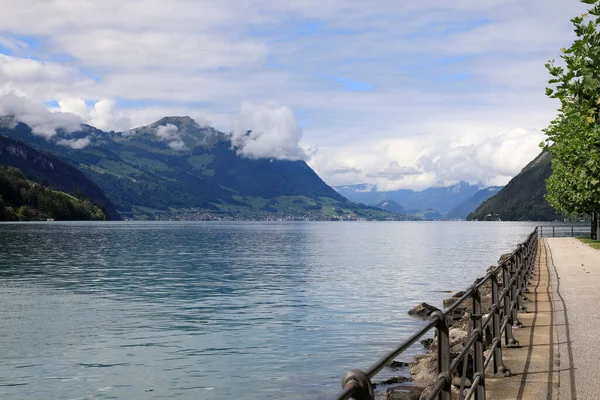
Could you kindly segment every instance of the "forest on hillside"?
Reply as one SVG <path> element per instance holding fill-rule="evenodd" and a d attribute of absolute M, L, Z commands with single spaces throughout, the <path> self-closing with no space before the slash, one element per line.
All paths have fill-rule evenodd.
<path fill-rule="evenodd" d="M 108 220 L 106 213 L 102 207 L 94 203 L 80 193 L 69 194 L 50 188 L 46 185 L 34 182 L 27 179 L 20 169 L 13 167 L 0 165 L 0 221 L 28 221 L 45 220 L 49 218 L 57 220 Z"/>

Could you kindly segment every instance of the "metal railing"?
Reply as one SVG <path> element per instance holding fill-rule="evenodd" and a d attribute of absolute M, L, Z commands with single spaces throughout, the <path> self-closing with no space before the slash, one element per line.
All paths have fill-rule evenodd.
<path fill-rule="evenodd" d="M 353 399 L 360 400 L 374 400 L 374 387 L 371 380 L 387 365 L 434 328 L 437 338 L 437 378 L 435 384 L 429 393 L 427 399 L 452 400 L 452 376 L 463 362 L 459 399 L 485 400 L 485 371 L 491 363 L 494 373 L 510 376 L 510 372 L 504 365 L 502 359 L 502 338 L 506 347 L 518 347 L 519 344 L 513 335 L 512 327 L 523 327 L 517 316 L 517 311 L 524 311 L 525 294 L 534 270 L 534 266 L 537 255 L 538 235 L 538 227 L 512 253 L 473 285 L 447 309 L 432 313 L 427 324 L 392 351 L 383 357 L 365 371 L 353 370 L 345 374 L 342 380 L 342 391 L 336 396 L 337 400 Z M 454 311 L 469 299 L 472 300 L 469 335 L 462 351 L 452 359 L 449 331 L 451 324 L 450 319 Z M 481 289 L 488 283 L 491 287 L 491 306 L 487 314 L 483 316 Z M 472 363 L 471 385 L 466 394 L 462 390 L 467 374 L 466 365 L 471 357 Z M 489 348 L 488 356 L 484 354 L 486 343 Z"/>
<path fill-rule="evenodd" d="M 538 226 L 538 233 L 540 238 L 547 237 L 569 237 L 584 236 L 589 237 L 591 232 L 590 226 L 586 225 L 559 225 L 555 226 Z"/>

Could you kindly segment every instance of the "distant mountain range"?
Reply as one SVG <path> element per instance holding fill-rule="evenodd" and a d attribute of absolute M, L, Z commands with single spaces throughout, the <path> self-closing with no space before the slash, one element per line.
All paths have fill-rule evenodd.
<path fill-rule="evenodd" d="M 110 218 L 163 219 L 184 216 L 196 216 L 206 213 L 252 219 L 271 215 L 315 219 L 343 218 L 394 219 L 449 219 L 494 220 L 553 220 L 562 218 L 545 200 L 545 180 L 551 175 L 551 156 L 544 151 L 504 187 L 482 187 L 464 182 L 449 187 L 432 187 L 422 191 L 402 190 L 383 192 L 365 184 L 330 187 L 302 160 L 255 159 L 241 156 L 226 134 L 209 127 L 199 125 L 190 117 L 165 117 L 152 124 L 123 133 L 106 132 L 84 124 L 76 133 L 60 131 L 51 137 L 35 134 L 30 127 L 7 116 L 0 118 L 0 163 L 17 167 L 30 179 L 48 184 L 66 193 L 81 193 L 103 207 Z"/>
<path fill-rule="evenodd" d="M 252 219 L 272 215 L 288 215 L 319 218 L 339 217 L 384 219 L 399 218 L 383 210 L 349 201 L 322 181 L 303 160 L 252 159 L 238 155 L 227 135 L 212 128 L 199 125 L 190 117 L 166 117 L 152 124 L 125 133 L 105 132 L 85 124 L 79 131 L 70 133 L 61 131 L 50 139 L 34 133 L 30 127 L 9 117 L 0 117 L 0 135 L 19 140 L 31 146 L 53 153 L 76 168 L 97 184 L 122 216 L 129 218 L 166 218 L 213 213 Z M 21 167 L 27 173 L 27 164 Z"/>
<path fill-rule="evenodd" d="M 405 189 L 394 191 L 378 191 L 368 184 L 360 184 L 334 187 L 340 194 L 353 201 L 378 207 L 391 212 L 402 212 L 426 219 L 465 219 L 468 214 L 477 208 L 480 203 L 498 192 L 501 187 L 490 187 L 484 188 L 464 182 L 446 187 L 433 187 L 420 191 Z"/>
<path fill-rule="evenodd" d="M 499 186 L 490 186 L 492 187 L 487 187 L 478 191 L 472 196 L 468 198 L 460 204 L 456 206 L 449 211 L 444 215 L 448 219 L 459 219 L 464 220 L 472 212 L 483 202 L 499 193 L 503 187 Z"/>
<path fill-rule="evenodd" d="M 531 162 L 501 190 L 494 196 L 483 202 L 475 211 L 468 215 L 467 220 L 524 220 L 543 221 L 560 220 L 564 218 L 551 207 L 544 197 L 546 193 L 545 180 L 553 173 L 551 164 L 552 158 L 550 154 L 544 151 Z"/>

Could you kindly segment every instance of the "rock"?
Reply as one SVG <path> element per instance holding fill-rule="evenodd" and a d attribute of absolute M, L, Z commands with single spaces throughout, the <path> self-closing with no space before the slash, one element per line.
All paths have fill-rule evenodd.
<path fill-rule="evenodd" d="M 446 308 L 450 307 L 453 304 L 457 301 L 457 298 L 453 297 L 446 299 L 443 300 L 443 307 Z"/>
<path fill-rule="evenodd" d="M 386 395 L 386 400 L 419 400 L 424 389 L 418 387 L 404 386 L 399 386 L 397 387 L 392 387 L 388 388 Z"/>
<path fill-rule="evenodd" d="M 376 383 L 373 385 L 374 387 L 382 385 L 389 385 L 394 384 L 403 383 L 410 380 L 411 379 L 404 376 L 399 376 L 397 377 L 393 377 L 383 381 Z"/>
<path fill-rule="evenodd" d="M 416 386 L 426 388 L 431 387 L 435 384 L 437 376 L 437 354 L 432 352 L 425 355 L 415 357 L 414 362 L 410 364 L 410 371 L 413 382 Z"/>
<path fill-rule="evenodd" d="M 510 258 L 511 254 L 512 253 L 508 253 L 501 255 L 501 256 L 498 261 L 498 264 L 500 264 L 506 260 Z"/>
<path fill-rule="evenodd" d="M 458 388 L 460 388 L 462 378 L 458 376 L 453 376 L 452 385 L 453 385 Z M 465 378 L 464 387 L 465 388 L 470 388 L 472 384 L 472 383 L 469 378 Z"/>
<path fill-rule="evenodd" d="M 461 328 L 453 328 L 449 330 L 450 343 L 451 347 L 457 344 L 462 344 L 466 343 L 468 335 L 466 331 Z"/>
<path fill-rule="evenodd" d="M 464 296 L 465 292 L 466 291 L 460 291 L 456 293 L 451 297 L 456 298 L 457 298 L 457 299 L 463 296 Z"/>
<path fill-rule="evenodd" d="M 393 361 L 387 366 L 393 369 L 395 369 L 404 368 L 409 366 L 409 363 L 404 362 L 400 361 Z"/>
<path fill-rule="evenodd" d="M 435 307 L 424 302 L 416 306 L 408 312 L 409 315 L 414 316 L 425 318 L 432 314 L 433 312 L 438 311 L 439 311 L 439 309 Z"/>
<path fill-rule="evenodd" d="M 419 342 L 426 348 L 424 349 L 429 349 L 432 345 L 434 341 L 432 338 L 424 338 L 426 339 L 423 339 Z"/>

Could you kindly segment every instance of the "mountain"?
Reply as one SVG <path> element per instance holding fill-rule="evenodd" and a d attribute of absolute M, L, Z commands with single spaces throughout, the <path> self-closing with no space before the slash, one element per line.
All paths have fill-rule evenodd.
<path fill-rule="evenodd" d="M 551 155 L 544 151 L 531 162 L 501 190 L 494 196 L 485 201 L 472 213 L 468 215 L 467 220 L 525 220 L 544 221 L 559 220 L 564 218 L 550 206 L 544 197 L 546 193 L 545 181 L 552 174 Z"/>
<path fill-rule="evenodd" d="M 491 197 L 497 194 L 503 187 L 497 186 L 492 186 L 480 190 L 457 206 L 453 208 L 447 213 L 445 214 L 445 218 L 450 219 L 454 219 L 465 220 L 467 216 L 477 208 L 481 204 L 486 200 Z"/>
<path fill-rule="evenodd" d="M 152 124 L 123 133 L 105 132 L 86 125 L 79 131 L 70 133 L 61 131 L 49 139 L 33 132 L 29 126 L 4 117 L 0 122 L 0 134 L 16 138 L 34 146 L 57 154 L 66 161 L 75 166 L 100 187 L 122 215 L 131 218 L 169 218 L 207 213 L 248 218 L 262 217 L 275 213 L 303 217 L 330 218 L 338 217 L 386 218 L 392 215 L 382 210 L 350 202 L 322 181 L 312 169 L 302 160 L 255 159 L 239 155 L 227 135 L 212 128 L 199 125 L 190 117 L 166 117 Z"/>
<path fill-rule="evenodd" d="M 382 200 L 370 204 L 368 205 L 396 214 L 406 214 L 406 210 L 400 205 L 393 201 L 389 200 Z"/>
<path fill-rule="evenodd" d="M 72 194 L 82 193 L 86 197 L 103 207 L 108 217 L 113 220 L 122 219 L 112 203 L 108 200 L 98 185 L 85 176 L 81 171 L 52 154 L 37 150 L 20 141 L 0 135 L 0 164 L 15 167 L 21 171 L 29 180 L 44 184 L 60 191 Z"/>
<path fill-rule="evenodd" d="M 371 185 L 363 184 L 343 186 L 338 186 L 334 188 L 342 195 L 352 201 L 359 202 L 365 204 L 372 204 L 384 201 L 393 201 L 401 206 L 411 214 L 417 214 L 427 212 L 426 214 L 433 216 L 437 219 L 472 196 L 481 189 L 476 185 L 471 185 L 466 182 L 461 182 L 455 185 L 444 187 L 433 187 L 420 191 L 416 191 L 405 189 L 394 191 L 383 192 L 375 190 Z"/>
<path fill-rule="evenodd" d="M 15 167 L 0 164 L 0 221 L 37 221 L 50 219 L 67 221 L 90 220 L 107 220 L 108 216 L 104 208 L 80 194 L 76 196 L 69 194 L 27 179 L 21 170 Z"/>

